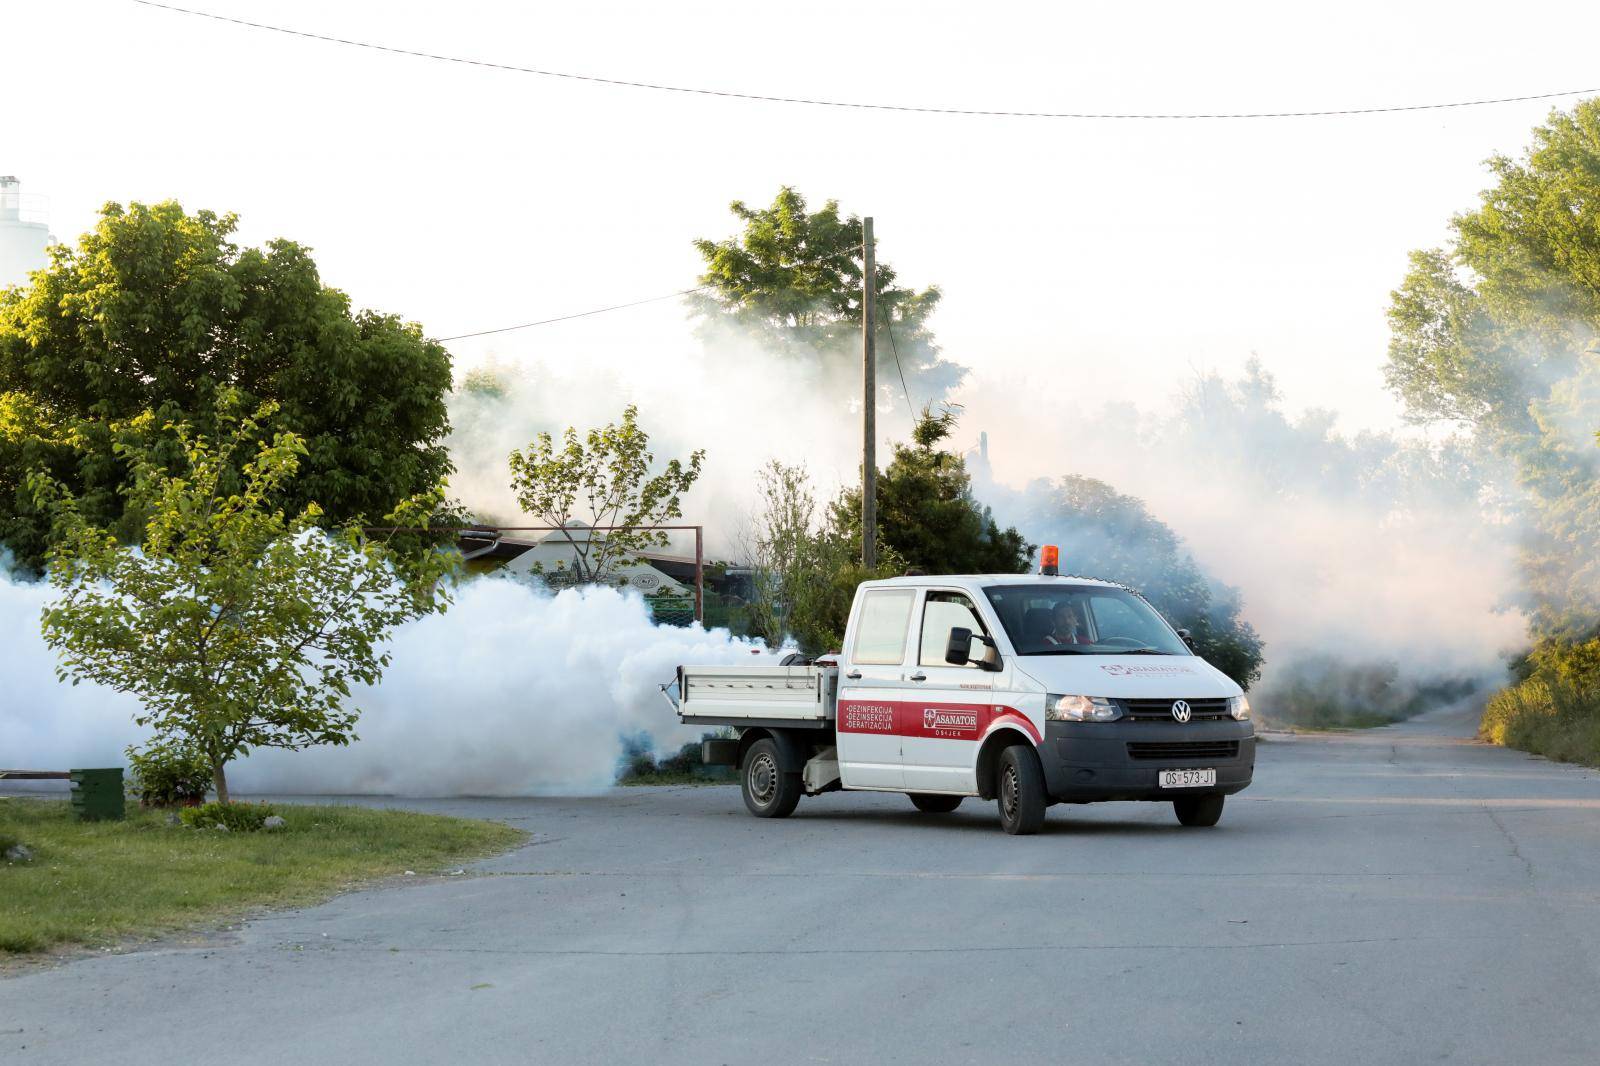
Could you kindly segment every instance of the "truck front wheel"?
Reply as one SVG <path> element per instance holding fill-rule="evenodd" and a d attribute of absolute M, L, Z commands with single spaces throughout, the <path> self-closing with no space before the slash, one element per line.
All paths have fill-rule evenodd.
<path fill-rule="evenodd" d="M 1002 827 L 1009 835 L 1024 835 L 1036 833 L 1043 825 L 1048 805 L 1042 768 L 1035 752 L 1027 745 L 1013 744 L 1004 749 L 1000 755 L 997 779 L 997 801 Z"/>
<path fill-rule="evenodd" d="M 802 794 L 801 774 L 782 771 L 777 744 L 769 738 L 757 741 L 747 750 L 741 774 L 742 792 L 746 807 L 754 816 L 766 818 L 784 818 L 794 811 Z"/>

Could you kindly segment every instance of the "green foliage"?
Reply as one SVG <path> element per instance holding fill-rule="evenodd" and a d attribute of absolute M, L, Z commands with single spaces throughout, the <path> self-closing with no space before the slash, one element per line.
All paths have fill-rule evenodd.
<path fill-rule="evenodd" d="M 1493 695 L 1488 703 L 1480 725 L 1480 735 L 1490 742 L 1565 761 L 1600 767 L 1600 686 L 1574 684 L 1557 676 L 1540 673 Z"/>
<path fill-rule="evenodd" d="M 1457 419 L 1513 463 L 1526 494 L 1525 601 L 1536 638 L 1579 641 L 1600 623 L 1600 455 L 1593 438 L 1600 410 L 1600 101 L 1589 99 L 1534 131 L 1532 146 L 1521 160 L 1498 155 L 1488 162 L 1496 183 L 1483 193 L 1478 208 L 1455 217 L 1450 248 L 1413 254 L 1411 271 L 1394 295 L 1390 313 L 1392 332 L 1387 380 L 1415 420 Z"/>
<path fill-rule="evenodd" d="M 275 403 L 267 430 L 293 433 L 304 442 L 300 474 L 276 502 L 293 514 L 316 502 L 327 525 L 386 514 L 406 499 L 432 490 L 451 469 L 443 444 L 448 429 L 445 401 L 451 382 L 448 352 L 393 315 L 351 311 L 347 296 L 323 285 L 306 248 L 278 239 L 259 249 L 241 249 L 231 241 L 237 219 L 167 203 L 105 206 L 98 225 L 74 246 L 53 246 L 50 264 L 26 286 L 0 291 L 0 537 L 28 567 L 41 565 L 50 544 L 49 516 L 40 511 L 26 483 L 27 472 L 43 469 L 72 492 L 85 519 L 129 542 L 137 538 L 141 519 L 125 510 L 134 471 L 116 446 L 130 432 L 142 433 L 149 460 L 181 475 L 182 451 L 159 431 L 168 422 L 187 423 L 203 434 L 219 433 L 217 403 L 226 390 L 241 394 L 246 409 Z"/>
<path fill-rule="evenodd" d="M 179 813 L 182 824 L 190 829 L 215 829 L 220 826 L 234 832 L 253 832 L 261 830 L 266 819 L 277 812 L 267 803 L 234 803 L 212 802 L 195 807 L 186 808 Z"/>
<path fill-rule="evenodd" d="M 838 201 L 829 200 L 817 212 L 808 212 L 805 197 L 789 186 L 782 187 L 769 208 L 752 208 L 737 200 L 729 207 L 744 229 L 739 236 L 722 241 L 694 241 L 708 268 L 699 281 L 711 289 L 690 298 L 709 328 L 730 327 L 754 335 L 774 351 L 840 368 L 859 366 L 862 322 L 862 224 L 858 216 L 841 217 Z M 942 396 L 963 379 L 967 369 L 943 359 L 927 322 L 942 295 L 935 286 L 918 291 L 897 286 L 895 270 L 879 259 L 876 263 L 878 381 L 899 382 L 893 361 L 895 354 L 918 396 Z"/>
<path fill-rule="evenodd" d="M 1189 629 L 1198 654 L 1247 689 L 1259 676 L 1263 658 L 1263 643 L 1252 626 L 1239 617 L 1242 606 L 1239 591 L 1206 578 L 1170 527 L 1150 514 L 1141 500 L 1119 493 L 1102 481 L 1069 474 L 1053 484 L 1036 485 L 1029 495 L 1030 504 L 1023 525 L 1062 549 L 1061 571 L 1119 582 L 1139 590 L 1175 627 Z"/>
<path fill-rule="evenodd" d="M 618 783 L 625 785 L 647 785 L 725 783 L 735 778 L 732 767 L 705 765 L 702 759 L 702 747 L 699 741 L 686 743 L 674 754 L 658 759 L 654 755 L 647 737 L 639 736 L 625 741 L 623 764 L 618 776 Z"/>
<path fill-rule="evenodd" d="M 137 796 L 144 807 L 168 807 L 204 798 L 212 785 L 213 773 L 210 761 L 202 752 L 182 745 L 152 745 L 144 753 L 131 746 L 125 751 L 131 774 L 128 786 L 130 794 Z"/>
<path fill-rule="evenodd" d="M 925 407 L 913 430 L 911 446 L 896 443 L 892 460 L 879 476 L 877 511 L 881 539 L 905 565 L 935 574 L 1025 573 L 1034 549 L 1015 528 L 1001 530 L 989 510 L 973 497 L 970 475 L 960 454 L 940 448 L 953 431 L 957 421 L 952 411 Z M 830 520 L 835 530 L 859 540 L 861 499 L 859 488 L 846 489 L 830 508 Z"/>
<path fill-rule="evenodd" d="M 699 478 L 705 451 L 693 451 L 687 464 L 672 458 L 658 474 L 649 473 L 655 462 L 647 433 L 638 425 L 636 406 L 627 406 L 621 423 L 590 430 L 582 439 L 573 427 L 566 430 L 559 448 L 550 433 L 541 432 L 526 450 L 514 450 L 509 457 L 513 489 L 524 511 L 547 524 L 559 527 L 574 551 L 574 575 L 581 583 L 601 583 L 616 568 L 630 564 L 639 552 L 668 543 L 665 531 L 636 528 L 669 523 L 682 517 L 680 497 Z M 634 527 L 609 530 L 594 536 L 577 536 L 584 525 Z"/>
<path fill-rule="evenodd" d="M 18 837 L 5 833 L 0 833 L 0 857 L 3 857 L 5 853 L 11 849 L 24 843 Z"/>
<path fill-rule="evenodd" d="M 903 574 L 904 561 L 879 533 L 878 566 L 870 572 L 861 566 L 859 524 L 843 524 L 831 518 L 819 525 L 809 476 L 803 467 L 771 462 L 756 474 L 762 501 L 751 519 L 743 547 L 752 567 L 754 594 L 748 609 L 751 632 L 774 647 L 792 638 L 807 656 L 840 649 L 857 585 L 862 581 Z M 837 504 L 829 516 L 839 514 Z"/>
<path fill-rule="evenodd" d="M 290 518 L 278 506 L 308 450 L 303 439 L 285 430 L 259 440 L 274 408 L 267 404 L 251 419 L 236 416 L 237 398 L 223 397 L 219 419 L 224 434 L 218 442 L 197 436 L 185 425 L 167 426 L 184 460 L 185 476 L 171 477 L 152 449 L 119 442 L 115 453 L 132 471 L 126 508 L 141 521 L 140 549 L 125 548 L 111 531 L 92 522 L 66 487 L 40 474 L 31 481 L 38 499 L 57 518 L 58 539 L 49 559 L 51 580 L 61 594 L 43 612 L 44 640 L 61 655 L 58 677 L 97 682 L 142 701 L 135 723 L 152 728 L 158 747 L 199 750 L 210 763 L 219 801 L 228 802 L 225 765 L 255 748 L 349 743 L 360 711 L 347 704 L 353 685 L 375 685 L 390 660 L 383 639 L 396 624 L 445 607 L 449 597 L 441 580 L 453 569 L 453 557 L 440 553 L 397 555 L 353 525 L 329 536 L 318 527 L 322 514 L 314 503 Z M 412 525 L 439 501 L 436 493 L 408 501 L 388 518 L 397 525 Z M 133 438 L 151 439 L 147 424 Z M 237 489 L 224 487 L 237 470 Z"/>

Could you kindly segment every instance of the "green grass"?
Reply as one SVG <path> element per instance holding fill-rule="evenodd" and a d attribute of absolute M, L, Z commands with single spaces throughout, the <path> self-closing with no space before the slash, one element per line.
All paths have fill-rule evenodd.
<path fill-rule="evenodd" d="M 278 805 L 288 827 L 279 832 L 227 833 L 167 826 L 165 813 L 130 808 L 126 822 L 78 823 L 66 801 L 0 798 L 0 837 L 20 840 L 35 852 L 30 863 L 0 863 L 0 955 L 40 952 L 71 945 L 95 946 L 215 924 L 260 908 L 317 902 L 369 880 L 414 869 L 418 874 L 439 873 L 449 864 L 506 850 L 524 839 L 524 833 L 497 823 L 361 807 Z"/>
<path fill-rule="evenodd" d="M 1480 726 L 1480 735 L 1490 742 L 1559 760 L 1600 767 L 1600 691 L 1568 683 L 1560 679 L 1536 676 L 1495 694 L 1487 704 Z"/>

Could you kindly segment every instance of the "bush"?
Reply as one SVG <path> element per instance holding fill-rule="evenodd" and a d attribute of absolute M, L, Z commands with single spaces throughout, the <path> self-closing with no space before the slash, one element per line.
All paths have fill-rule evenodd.
<path fill-rule="evenodd" d="M 144 807 L 164 807 L 196 803 L 204 800 L 211 786 L 213 774 L 208 762 L 198 754 L 180 748 L 158 747 L 143 753 L 131 747 L 126 750 L 130 771 L 129 794 L 136 796 Z"/>
<path fill-rule="evenodd" d="M 186 809 L 179 813 L 182 823 L 187 827 L 197 829 L 213 829 L 220 825 L 231 831 L 250 832 L 261 830 L 266 819 L 275 813 L 274 809 L 266 803 L 255 804 L 237 803 L 226 804 L 211 802 L 200 806 Z"/>
<path fill-rule="evenodd" d="M 1487 704 L 1480 726 L 1480 736 L 1493 743 L 1546 756 L 1550 758 L 1600 767 L 1600 686 L 1582 686 L 1571 683 L 1559 675 L 1538 671 L 1530 678 L 1495 694 Z"/>
<path fill-rule="evenodd" d="M 14 847 L 19 846 L 22 842 L 17 838 L 8 834 L 0 833 L 0 856 Z"/>

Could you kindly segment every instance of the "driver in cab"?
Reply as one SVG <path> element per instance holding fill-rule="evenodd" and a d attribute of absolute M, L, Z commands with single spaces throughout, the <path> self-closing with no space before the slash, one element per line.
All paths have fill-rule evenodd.
<path fill-rule="evenodd" d="M 1052 630 L 1043 637 L 1043 643 L 1050 645 L 1069 645 L 1088 644 L 1092 642 L 1083 631 L 1077 613 L 1069 602 L 1060 602 L 1054 608 L 1052 614 Z"/>

